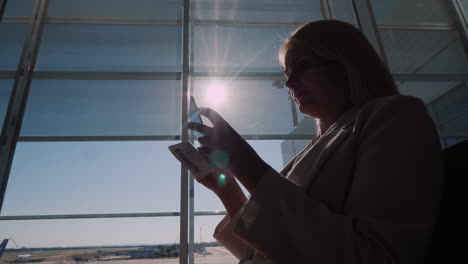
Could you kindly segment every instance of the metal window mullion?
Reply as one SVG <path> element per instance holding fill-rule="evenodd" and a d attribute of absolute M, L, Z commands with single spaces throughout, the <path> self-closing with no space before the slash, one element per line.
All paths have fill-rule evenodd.
<path fill-rule="evenodd" d="M 140 136 L 18 136 L 18 142 L 111 142 L 134 141 L 175 141 L 180 140 L 180 135 L 156 135 L 152 136 L 150 135 L 146 136 L 142 135 Z"/>
<path fill-rule="evenodd" d="M 464 10 L 463 4 L 458 0 L 452 0 L 454 1 L 449 1 L 450 9 L 455 18 L 455 25 L 461 37 L 461 41 L 465 52 L 466 57 L 468 57 L 468 15 Z"/>
<path fill-rule="evenodd" d="M 16 72 L 14 71 L 0 71 L 0 79 L 14 79 L 15 77 Z"/>
<path fill-rule="evenodd" d="M 433 74 L 419 73 L 415 73 L 403 74 L 393 73 L 392 75 L 396 81 L 468 81 L 468 75 L 464 74 Z"/>
<path fill-rule="evenodd" d="M 353 0 L 353 5 L 360 30 L 373 45 L 383 61 L 388 67 L 388 63 L 383 45 L 381 40 L 376 21 L 370 0 Z"/>
<path fill-rule="evenodd" d="M 194 199 L 194 180 L 192 176 L 191 172 L 189 172 L 189 216 L 189 237 L 188 260 L 188 264 L 194 264 L 194 222 L 195 216 Z M 192 19 L 189 25 L 189 36 L 190 34 L 189 43 L 189 77 L 190 75 L 189 82 L 189 87 L 190 95 L 192 95 L 194 90 L 194 78 L 192 78 L 194 61 L 194 24 Z M 193 144 L 194 139 L 194 135 L 192 131 L 189 134 L 189 139 Z"/>
<path fill-rule="evenodd" d="M 165 136 L 163 135 L 161 136 L 28 136 L 18 137 L 18 142 L 111 142 L 134 141 L 177 141 L 181 139 L 179 135 L 169 135 Z M 302 139 L 303 137 L 307 138 L 311 136 L 308 134 L 243 134 L 242 137 L 247 140 L 272 140 L 295 139 Z"/>
<path fill-rule="evenodd" d="M 412 24 L 404 23 L 398 24 L 394 22 L 395 23 L 389 24 L 381 24 L 377 25 L 378 30 L 379 29 L 394 30 L 407 30 L 428 31 L 442 31 L 453 30 L 455 29 L 453 25 L 446 23 L 420 23 Z"/>
<path fill-rule="evenodd" d="M 194 264 L 194 219 L 195 214 L 194 201 L 194 180 L 193 176 L 191 172 L 189 172 L 189 242 L 188 263 L 190 264 Z M 191 96 L 193 94 L 194 86 L 194 82 L 193 78 L 190 78 L 189 83 L 190 83 L 189 87 Z M 191 143 L 194 143 L 194 135 L 193 131 L 190 131 L 189 135 L 189 139 Z M 193 36 L 192 34 L 191 32 L 191 36 Z M 189 53 L 193 54 L 193 52 Z M 190 39 L 193 40 L 193 38 Z M 193 49 L 190 50 L 193 51 Z"/>
<path fill-rule="evenodd" d="M 189 216 L 189 251 L 188 260 L 189 264 L 194 264 L 194 218 L 195 214 L 194 207 L 194 180 L 191 174 L 191 172 L 189 172 L 189 209 L 190 207 Z"/>
<path fill-rule="evenodd" d="M 2 208 L 4 197 L 18 137 L 20 132 L 33 72 L 37 58 L 44 25 L 43 22 L 46 15 L 47 7 L 47 0 L 36 0 L 33 11 L 33 18 L 31 22 L 28 36 L 25 41 L 21 57 L 16 74 L 13 88 L 1 135 L 0 148 L 0 213 Z"/>
<path fill-rule="evenodd" d="M 190 38 L 190 0 L 184 0 L 183 3 L 182 50 L 182 71 L 181 80 L 182 84 L 181 95 L 182 104 L 181 121 L 181 138 L 182 142 L 188 141 L 188 130 L 185 126 L 188 120 L 188 104 L 189 80 Z M 182 264 L 187 264 L 188 258 L 188 209 L 188 170 L 181 164 L 181 191 L 180 208 L 181 212 L 180 223 L 180 239 L 179 246 L 180 244 L 179 263 Z"/>
<path fill-rule="evenodd" d="M 51 73 L 45 72 L 35 72 L 33 75 L 33 79 L 76 80 L 154 80 L 181 80 L 180 73 L 174 73 L 170 74 L 162 73 L 145 74 L 124 73 L 119 78 L 119 72 L 106 72 L 102 73 L 98 72 L 85 72 L 69 72 L 62 74 L 62 72 L 55 72 Z M 235 77 L 236 80 L 273 80 L 283 78 L 283 73 L 249 72 L 235 74 L 227 72 L 219 72 L 215 73 L 205 72 L 190 72 L 191 79 L 210 79 L 214 78 L 221 79 L 227 79 L 231 80 Z M 468 80 L 468 76 L 465 74 L 436 74 L 414 73 L 392 73 L 396 79 L 420 81 L 430 80 L 433 81 Z M 15 76 L 15 72 L 9 71 L 0 71 L 0 79 L 13 79 Z"/>
<path fill-rule="evenodd" d="M 0 216 L 0 220 L 8 221 L 13 220 L 40 220 L 63 219 L 75 219 L 110 218 L 119 218 L 154 217 L 172 217 L 181 215 L 179 212 L 151 212 L 149 213 L 123 213 L 101 214 L 75 214 L 53 215 L 28 215 L 6 216 Z"/>
<path fill-rule="evenodd" d="M 105 71 L 99 72 L 70 71 L 69 71 L 39 71 L 33 73 L 33 79 L 43 79 L 66 80 L 180 80 L 180 72 L 120 72 L 116 71 L 110 72 Z"/>
<path fill-rule="evenodd" d="M 0 0 L 0 23 L 1 23 L 3 18 L 4 12 L 6 8 L 7 2 L 9 1 L 5 0 Z"/>
<path fill-rule="evenodd" d="M 236 21 L 214 20 L 199 20 L 193 21 L 190 23 L 195 26 L 232 26 L 255 27 L 283 27 L 296 28 L 303 24 L 303 22 L 284 22 L 268 21 L 264 22 L 248 21 Z M 409 30 L 453 30 L 454 26 L 448 23 L 405 23 L 399 24 L 395 23 L 389 24 L 379 24 L 377 28 L 382 29 Z M 137 21 L 128 21 L 128 23 L 123 21 L 118 23 L 116 22 L 104 20 L 100 22 L 94 21 L 87 21 L 83 23 L 79 21 L 69 21 L 69 24 L 80 24 L 127 25 L 146 25 L 149 23 L 136 20 Z M 4 23 L 30 23 L 30 17 L 4 17 L 2 21 Z M 156 26 L 177 25 L 183 25 L 179 22 L 155 22 L 150 24 Z M 335 16 L 332 5 L 330 4 L 330 10 L 332 18 Z M 51 21 L 47 20 L 46 23 L 51 24 L 58 23 L 58 21 Z M 325 11 L 322 7 L 322 15 L 326 17 L 331 15 L 326 15 Z M 352 24 L 356 26 L 358 24 Z M 90 23 L 95 22 L 97 23 Z"/>
<path fill-rule="evenodd" d="M 114 18 L 116 19 L 108 18 L 77 18 L 55 17 L 48 17 L 45 22 L 49 24 L 93 24 L 116 25 L 151 25 L 174 26 L 178 26 L 182 25 L 181 20 L 179 19 L 169 19 L 165 20 L 161 19 L 162 20 L 154 19 L 132 19 Z"/>
<path fill-rule="evenodd" d="M 161 136 L 143 137 L 137 136 L 121 137 L 117 136 L 105 137 L 90 137 L 84 136 L 82 137 L 19 137 L 18 142 L 112 142 L 135 141 L 174 141 L 181 140 L 180 136 Z M 246 140 L 292 140 L 311 139 L 309 138 L 315 134 L 312 133 L 303 133 L 299 134 L 293 133 L 286 134 L 244 134 L 240 136 Z M 454 79 L 450 80 L 444 80 L 447 81 L 466 81 L 464 80 L 457 80 Z M 436 80 L 428 79 L 423 81 L 440 81 Z M 422 80 L 413 80 L 403 80 L 406 81 L 420 81 Z"/>
<path fill-rule="evenodd" d="M 194 222 L 195 216 L 194 199 L 194 180 L 190 171 L 189 173 L 189 241 L 188 264 L 194 264 Z M 190 75 L 189 83 L 190 95 L 192 95 L 194 90 L 194 78 L 192 78 L 194 61 L 194 29 L 193 20 L 189 25 L 189 32 L 190 36 L 189 41 L 189 77 Z M 189 135 L 190 142 L 194 142 L 194 134 L 192 130 Z"/>
<path fill-rule="evenodd" d="M 71 80 L 181 80 L 180 73 L 176 72 L 172 73 L 138 73 L 102 72 L 34 72 L 33 77 L 34 80 L 38 79 Z M 231 72 L 190 72 L 191 79 L 210 79 L 214 78 L 221 79 L 227 79 L 232 80 L 234 76 L 236 80 L 273 80 L 283 78 L 283 73 L 253 72 L 247 72 L 235 74 Z M 396 79 L 420 81 L 430 80 L 433 81 L 468 80 L 468 76 L 465 74 L 436 74 L 414 73 L 392 73 Z M 0 71 L 0 79 L 14 79 L 16 72 L 10 71 Z"/>
<path fill-rule="evenodd" d="M 334 17 L 332 8 L 331 7 L 331 2 L 328 0 L 321 0 L 321 10 L 323 19 L 332 19 Z"/>
<path fill-rule="evenodd" d="M 128 218 L 151 217 L 171 217 L 180 216 L 180 212 L 149 212 L 145 213 L 121 213 L 99 214 L 74 214 L 52 215 L 12 215 L 0 216 L 0 221 L 26 220 L 38 220 L 67 219 L 94 219 L 117 218 Z M 225 211 L 219 211 L 200 211 L 194 212 L 194 215 L 199 216 L 210 216 L 225 215 L 228 213 Z"/>

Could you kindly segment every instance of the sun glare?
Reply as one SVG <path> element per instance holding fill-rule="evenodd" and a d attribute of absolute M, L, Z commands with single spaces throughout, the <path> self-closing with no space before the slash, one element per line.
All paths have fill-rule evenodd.
<path fill-rule="evenodd" d="M 206 97 L 208 101 L 211 105 L 217 105 L 221 104 L 225 101 L 226 93 L 225 86 L 223 83 L 219 82 L 212 82 L 207 88 L 206 93 Z"/>

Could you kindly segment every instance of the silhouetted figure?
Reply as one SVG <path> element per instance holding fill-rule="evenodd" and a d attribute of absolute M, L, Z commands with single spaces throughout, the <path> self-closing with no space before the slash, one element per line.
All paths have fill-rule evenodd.
<path fill-rule="evenodd" d="M 229 213 L 216 228 L 214 236 L 243 263 L 353 263 L 368 264 L 387 263 L 410 264 L 423 263 L 430 242 L 443 189 L 443 158 L 438 134 L 423 102 L 414 97 L 400 95 L 390 72 L 362 33 L 351 24 L 334 20 L 309 22 L 295 31 L 280 48 L 279 56 L 287 78 L 286 85 L 301 112 L 317 119 L 317 136 L 279 173 L 265 163 L 240 135 L 213 110 L 203 107 L 201 113 L 211 120 L 213 127 L 190 123 L 188 127 L 206 134 L 198 140 L 203 146 L 198 150 L 208 157 L 212 151 L 223 150 L 231 158 L 224 170 L 216 170 L 208 177 L 197 180 L 218 195 Z M 245 197 L 234 177 L 251 193 L 250 199 Z M 218 185 L 217 178 L 222 171 L 227 177 L 224 185 Z"/>

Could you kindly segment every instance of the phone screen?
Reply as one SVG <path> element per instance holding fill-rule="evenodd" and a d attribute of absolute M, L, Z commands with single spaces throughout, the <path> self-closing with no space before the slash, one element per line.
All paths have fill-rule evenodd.
<path fill-rule="evenodd" d="M 189 116 L 189 121 L 192 122 L 196 123 L 203 124 L 201 117 L 199 113 L 199 110 L 195 102 L 195 100 L 193 96 L 190 97 Z M 196 138 L 198 138 L 204 136 L 204 134 L 194 130 L 194 134 Z"/>

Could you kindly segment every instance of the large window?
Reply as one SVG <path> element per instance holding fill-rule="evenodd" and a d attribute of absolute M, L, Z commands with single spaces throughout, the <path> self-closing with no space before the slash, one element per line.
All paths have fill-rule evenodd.
<path fill-rule="evenodd" d="M 213 239 L 214 228 L 227 212 L 214 194 L 193 180 L 191 176 L 169 152 L 168 145 L 193 138 L 184 125 L 187 96 L 193 95 L 198 105 L 215 109 L 246 139 L 265 161 L 278 171 L 309 143 L 316 130 L 314 119 L 301 114 L 290 98 L 287 88 L 278 88 L 272 83 L 284 78 L 277 55 L 280 45 L 297 27 L 308 21 L 320 19 L 340 19 L 358 26 L 352 0 L 102 0 L 16 0 L 8 2 L 0 28 L 0 125 L 9 120 L 12 125 L 18 116 L 23 116 L 11 161 L 2 156 L 1 169 L 10 167 L 6 189 L 0 215 L 0 239 L 12 238 L 1 261 L 72 262 L 91 261 L 148 262 L 147 258 L 158 258 L 157 263 L 180 263 L 237 263 L 237 259 Z M 447 1 L 378 1 L 370 6 L 385 57 L 402 93 L 419 97 L 424 101 L 436 124 L 444 146 L 450 146 L 468 137 L 468 67 L 464 32 L 457 27 Z M 35 62 L 27 81 L 19 81 L 26 71 L 17 66 L 24 62 Z M 190 20 L 184 21 L 184 2 L 190 4 Z M 24 98 L 23 110 L 14 108 Z M 36 42 L 37 51 L 27 50 Z M 360 23 L 373 20 L 361 18 Z"/>
<path fill-rule="evenodd" d="M 452 138 L 468 138 L 468 121 L 467 117 L 468 98 L 466 82 L 466 76 L 468 76 L 468 67 L 467 46 L 465 32 L 456 27 L 455 20 L 464 17 L 455 17 L 451 5 L 455 4 L 450 1 L 434 0 L 422 2 L 418 1 L 379 1 L 371 1 L 384 50 L 389 66 L 399 82 L 400 92 L 419 97 L 425 101 L 442 138 L 445 147 L 449 146 Z"/>

